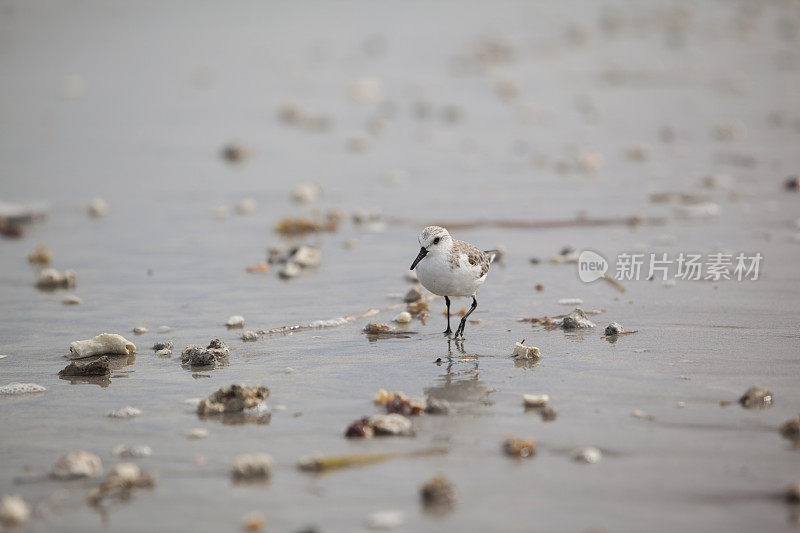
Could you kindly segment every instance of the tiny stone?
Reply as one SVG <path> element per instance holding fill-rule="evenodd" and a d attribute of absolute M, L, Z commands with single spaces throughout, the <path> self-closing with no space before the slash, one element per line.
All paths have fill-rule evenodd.
<path fill-rule="evenodd" d="M 193 428 L 186 432 L 186 437 L 190 439 L 201 439 L 206 437 L 209 435 L 209 431 L 204 428 Z"/>
<path fill-rule="evenodd" d="M 406 311 L 404 311 L 395 316 L 394 321 L 398 323 L 404 323 L 402 324 L 408 323 L 410 322 L 412 318 L 410 313 Z"/>
<path fill-rule="evenodd" d="M 146 327 L 140 326 L 138 326 L 133 328 L 133 333 L 137 335 L 145 334 L 148 331 Z"/>
<path fill-rule="evenodd" d="M 139 458 L 150 457 L 152 454 L 152 447 L 145 445 L 118 445 L 113 450 L 113 455 L 123 458 Z"/>
<path fill-rule="evenodd" d="M 557 419 L 557 414 L 556 410 L 551 407 L 547 406 L 539 410 L 539 413 L 541 417 L 542 421 L 547 422 L 553 421 Z"/>
<path fill-rule="evenodd" d="M 423 297 L 422 290 L 418 287 L 412 287 L 405 295 L 403 299 L 406 303 L 414 302 L 418 300 Z"/>
<path fill-rule="evenodd" d="M 74 479 L 87 477 L 92 478 L 100 476 L 103 468 L 101 459 L 96 454 L 80 450 L 70 452 L 59 458 L 51 472 L 52 477 L 59 479 Z"/>
<path fill-rule="evenodd" d="M 173 346 L 173 342 L 172 340 L 169 340 L 165 341 L 159 341 L 154 344 L 153 349 L 153 350 L 157 351 L 164 350 L 166 349 L 171 350 Z"/>
<path fill-rule="evenodd" d="M 605 329 L 605 335 L 608 336 L 612 335 L 616 335 L 624 331 L 622 325 L 616 322 L 611 322 Z"/>
<path fill-rule="evenodd" d="M 64 299 L 63 298 L 61 303 L 64 305 L 79 305 L 83 303 L 82 299 L 79 297 L 75 295 L 68 295 Z"/>
<path fill-rule="evenodd" d="M 371 514 L 367 517 L 366 525 L 369 529 L 384 530 L 393 529 L 403 525 L 405 520 L 403 511 L 398 510 L 387 510 L 383 511 L 379 511 Z"/>
<path fill-rule="evenodd" d="M 428 414 L 437 415 L 445 415 L 449 414 L 450 410 L 450 403 L 446 400 L 430 397 L 428 397 L 426 403 L 427 405 L 425 410 Z"/>
<path fill-rule="evenodd" d="M 503 447 L 504 450 L 507 455 L 516 457 L 527 458 L 534 456 L 536 452 L 536 440 L 531 438 L 529 439 L 524 439 L 509 437 L 505 441 Z"/>
<path fill-rule="evenodd" d="M 402 415 L 394 413 L 382 415 L 375 415 L 369 418 L 369 422 L 377 435 L 409 435 L 413 434 L 413 428 L 410 419 Z"/>
<path fill-rule="evenodd" d="M 536 408 L 544 407 L 548 404 L 549 400 L 549 395 L 545 394 L 524 394 L 523 399 L 525 407 L 529 407 Z"/>
<path fill-rule="evenodd" d="M 594 447 L 584 447 L 576 450 L 572 453 L 573 458 L 576 462 L 580 462 L 588 464 L 593 464 L 599 462 L 602 456 L 601 452 L 598 448 Z"/>
<path fill-rule="evenodd" d="M 263 453 L 258 453 L 254 454 L 242 454 L 235 457 L 231 472 L 235 480 L 267 480 L 271 475 L 274 464 L 274 460 L 269 454 Z"/>
<path fill-rule="evenodd" d="M 446 478 L 442 474 L 438 474 L 423 484 L 420 490 L 420 494 L 423 504 L 426 508 L 443 509 L 448 509 L 454 506 L 456 498 L 456 493 L 454 485 Z"/>
<path fill-rule="evenodd" d="M 111 418 L 126 419 L 130 419 L 138 416 L 142 414 L 142 412 L 140 409 L 130 406 L 126 406 L 119 409 L 110 411 L 106 415 Z"/>
<path fill-rule="evenodd" d="M 4 495 L 0 503 L 0 523 L 5 527 L 10 528 L 24 524 L 30 519 L 31 511 L 29 506 L 19 495 Z"/>
<path fill-rule="evenodd" d="M 245 322 L 244 318 L 240 315 L 234 315 L 230 316 L 226 322 L 226 326 L 229 328 L 241 328 L 244 326 Z"/>
<path fill-rule="evenodd" d="M 258 340 L 258 335 L 255 331 L 249 330 L 245 331 L 242 335 L 242 340 L 246 342 Z"/>
<path fill-rule="evenodd" d="M 749 409 L 758 408 L 760 409 L 770 407 L 773 401 L 773 397 L 772 393 L 769 389 L 758 387 L 752 387 L 745 392 L 745 394 L 739 399 L 739 403 L 745 408 Z"/>
<path fill-rule="evenodd" d="M 73 361 L 58 373 L 59 376 L 99 376 L 108 375 L 110 372 L 108 356 L 103 356 L 93 361 L 89 362 Z"/>
<path fill-rule="evenodd" d="M 582 309 L 577 308 L 562 320 L 561 325 L 563 329 L 568 329 L 591 328 L 595 326 L 587 317 L 585 313 Z"/>
<path fill-rule="evenodd" d="M 632 417 L 651 421 L 655 418 L 651 415 L 642 410 L 637 409 L 633 411 L 632 410 L 631 415 Z"/>

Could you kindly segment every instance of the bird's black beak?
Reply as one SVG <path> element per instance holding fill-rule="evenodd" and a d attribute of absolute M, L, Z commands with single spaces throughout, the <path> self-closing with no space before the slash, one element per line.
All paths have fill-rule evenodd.
<path fill-rule="evenodd" d="M 414 269 L 419 262 L 427 255 L 428 251 L 426 248 L 423 247 L 422 246 L 418 255 L 411 265 L 410 270 L 414 270 Z"/>

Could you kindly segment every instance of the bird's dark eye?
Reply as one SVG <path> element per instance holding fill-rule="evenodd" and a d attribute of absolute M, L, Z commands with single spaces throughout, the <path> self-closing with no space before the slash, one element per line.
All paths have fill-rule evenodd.
<path fill-rule="evenodd" d="M 440 238 L 438 237 L 436 237 L 433 242 L 433 244 L 438 244 L 440 242 Z"/>

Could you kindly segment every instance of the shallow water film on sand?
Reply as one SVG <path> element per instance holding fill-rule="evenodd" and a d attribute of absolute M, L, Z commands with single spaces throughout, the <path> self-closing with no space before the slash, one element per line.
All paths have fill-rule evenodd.
<path fill-rule="evenodd" d="M 602 2 L 218 3 L 0 2 L 0 479 L 0 524 L 23 531 L 197 531 L 346 532 L 370 530 L 487 532 L 796 531 L 800 524 L 800 61 L 800 3 L 789 2 Z M 433 224 L 478 248 L 443 266 L 489 271 L 460 338 L 448 335 L 445 299 L 422 286 L 409 266 L 420 253 L 420 231 Z M 470 298 L 451 298 L 450 323 L 455 332 L 473 303 Z"/>

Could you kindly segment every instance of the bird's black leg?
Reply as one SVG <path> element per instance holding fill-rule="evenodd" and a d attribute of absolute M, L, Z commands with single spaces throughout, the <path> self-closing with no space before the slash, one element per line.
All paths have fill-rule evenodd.
<path fill-rule="evenodd" d="M 450 325 L 450 300 L 448 296 L 445 296 L 446 307 L 447 323 L 447 328 L 443 333 L 446 335 L 450 335 L 452 332 Z"/>
<path fill-rule="evenodd" d="M 477 301 L 474 295 L 473 297 L 473 301 L 469 310 L 462 318 L 458 327 L 455 334 L 455 337 L 463 336 L 466 322 L 470 314 L 474 311 L 477 306 Z"/>

